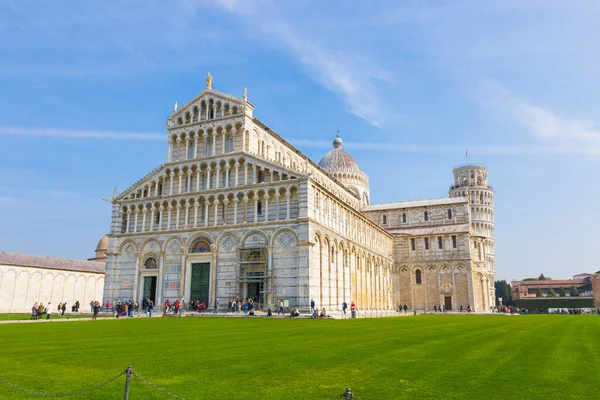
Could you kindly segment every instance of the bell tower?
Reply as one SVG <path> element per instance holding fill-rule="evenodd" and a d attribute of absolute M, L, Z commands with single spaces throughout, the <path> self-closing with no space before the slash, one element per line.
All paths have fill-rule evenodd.
<path fill-rule="evenodd" d="M 450 186 L 449 197 L 466 197 L 470 205 L 471 220 L 470 249 L 473 271 L 481 273 L 484 280 L 483 285 L 487 292 L 484 311 L 489 311 L 490 307 L 495 305 L 495 289 L 494 285 L 495 273 L 495 264 L 494 215 L 494 190 L 488 183 L 488 170 L 485 165 L 472 163 L 456 166 L 453 170 L 454 184 Z"/>

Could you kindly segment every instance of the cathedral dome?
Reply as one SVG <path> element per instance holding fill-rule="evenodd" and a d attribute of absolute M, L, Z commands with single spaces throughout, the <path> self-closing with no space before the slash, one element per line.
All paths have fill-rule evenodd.
<path fill-rule="evenodd" d="M 318 164 L 322 168 L 328 172 L 333 174 L 347 172 L 351 173 L 354 172 L 358 173 L 362 172 L 354 158 L 352 156 L 342 149 L 343 145 L 343 141 L 338 134 L 333 141 L 333 145 L 334 149 L 332 150 L 323 157 Z"/>
<path fill-rule="evenodd" d="M 95 251 L 96 255 L 94 259 L 95 260 L 102 259 L 106 259 L 107 255 L 108 245 L 108 236 L 106 235 L 102 237 L 98 243 Z"/>

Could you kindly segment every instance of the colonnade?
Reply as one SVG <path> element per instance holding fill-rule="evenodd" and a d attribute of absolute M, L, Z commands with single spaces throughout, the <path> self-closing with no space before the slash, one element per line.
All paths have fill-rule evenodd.
<path fill-rule="evenodd" d="M 122 221 L 121 233 L 153 232 L 163 230 L 192 228 L 244 223 L 252 223 L 295 219 L 298 215 L 297 203 L 298 193 L 298 186 L 292 185 L 278 187 L 227 193 L 168 200 L 144 202 L 125 205 L 120 211 L 120 217 Z"/>

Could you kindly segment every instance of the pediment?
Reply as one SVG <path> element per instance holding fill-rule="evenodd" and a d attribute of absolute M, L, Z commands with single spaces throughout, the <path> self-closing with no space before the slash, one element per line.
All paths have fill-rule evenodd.
<path fill-rule="evenodd" d="M 137 191 L 138 190 L 142 190 L 151 182 L 158 176 L 162 173 L 165 168 L 165 164 L 162 164 L 156 168 L 125 190 L 115 197 L 117 198 L 113 199 L 118 201 L 127 199 L 129 195 Z"/>
<path fill-rule="evenodd" d="M 169 126 L 186 124 L 208 119 L 206 114 L 208 109 L 214 110 L 215 115 L 211 115 L 211 118 L 236 115 L 245 113 L 246 109 L 252 109 L 253 107 L 246 99 L 234 96 L 217 91 L 211 88 L 205 88 L 202 92 L 182 106 L 177 106 L 168 118 Z"/>

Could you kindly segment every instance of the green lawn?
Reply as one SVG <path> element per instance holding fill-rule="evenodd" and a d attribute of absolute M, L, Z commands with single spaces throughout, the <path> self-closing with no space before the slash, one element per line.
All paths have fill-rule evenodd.
<path fill-rule="evenodd" d="M 0 321 L 15 320 L 29 320 L 31 316 L 31 313 L 0 313 Z M 71 319 L 84 318 L 91 319 L 92 315 L 91 313 L 74 313 L 72 314 L 66 314 L 62 316 L 58 314 L 52 314 L 50 319 Z M 100 319 L 104 319 L 105 315 L 101 314 L 97 317 Z M 111 319 L 112 315 L 105 317 Z M 42 319 L 46 319 L 45 314 Z"/>
<path fill-rule="evenodd" d="M 159 386 L 188 400 L 195 399 L 328 399 L 338 396 L 349 386 L 361 400 L 378 399 L 597 399 L 600 385 L 599 365 L 600 316 L 539 315 L 519 316 L 429 315 L 403 318 L 342 320 L 239 319 L 183 318 L 125 319 L 75 323 L 0 325 L 0 376 L 27 388 L 47 392 L 69 391 L 102 381 L 131 365 L 138 373 Z M 123 399 L 124 378 L 111 384 L 76 399 Z M 156 392 L 133 379 L 129 399 L 168 399 L 165 395 Z M 0 399 L 33 399 L 4 385 L 0 383 Z"/>

